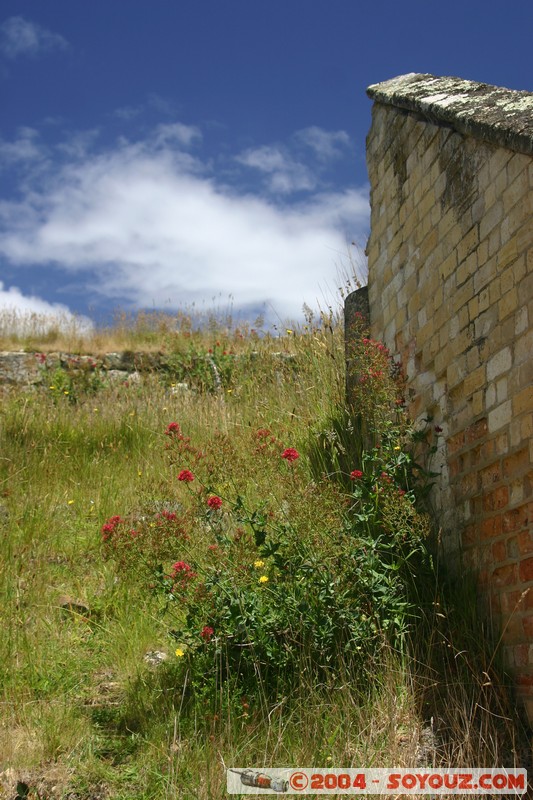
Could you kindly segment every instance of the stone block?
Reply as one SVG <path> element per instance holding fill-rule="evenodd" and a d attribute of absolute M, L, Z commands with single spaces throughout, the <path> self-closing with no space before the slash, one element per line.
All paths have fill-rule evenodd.
<path fill-rule="evenodd" d="M 512 404 L 511 400 L 506 400 L 488 413 L 488 429 L 490 433 L 494 432 L 509 424 L 511 422 L 512 414 Z"/>
<path fill-rule="evenodd" d="M 487 363 L 487 380 L 492 381 L 498 376 L 509 370 L 512 365 L 512 357 L 511 348 L 507 346 L 490 358 Z"/>

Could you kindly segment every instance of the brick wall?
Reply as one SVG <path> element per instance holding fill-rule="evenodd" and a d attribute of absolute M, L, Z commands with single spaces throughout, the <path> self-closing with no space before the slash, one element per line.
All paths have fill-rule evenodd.
<path fill-rule="evenodd" d="M 373 336 L 381 339 L 402 361 L 408 377 L 409 408 L 414 419 L 430 414 L 442 430 L 436 464 L 441 473 L 433 499 L 443 532 L 443 550 L 456 567 L 475 569 L 495 621 L 503 633 L 506 659 L 533 722 L 533 105 L 533 94 L 512 92 L 456 79 L 436 79 L 429 76 L 406 76 L 368 90 L 375 101 L 367 148 L 371 196 L 371 233 L 368 245 L 370 314 Z"/>

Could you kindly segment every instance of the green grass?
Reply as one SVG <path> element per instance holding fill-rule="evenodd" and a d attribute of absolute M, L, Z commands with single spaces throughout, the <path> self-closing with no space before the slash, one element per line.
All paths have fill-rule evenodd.
<path fill-rule="evenodd" d="M 193 340 L 195 352 L 232 348 L 244 357 L 234 362 L 221 391 L 209 391 L 205 380 L 191 381 L 192 391 L 176 394 L 154 375 L 131 387 L 106 387 L 73 403 L 46 391 L 5 391 L 0 415 L 0 618 L 0 772 L 27 782 L 33 797 L 192 798 L 207 800 L 225 797 L 225 766 L 404 766 L 416 764 L 422 730 L 433 721 L 441 733 L 436 752 L 425 756 L 437 763 L 482 765 L 518 758 L 519 727 L 494 665 L 464 619 L 473 601 L 450 604 L 444 587 L 420 588 L 423 641 L 399 650 L 387 644 L 375 649 L 372 681 L 343 657 L 318 681 L 311 658 L 300 665 L 299 684 L 290 688 L 280 679 L 279 689 L 243 694 L 237 681 L 218 681 L 215 696 L 185 675 L 160 599 L 148 590 L 141 562 L 125 561 L 127 569 L 104 557 L 100 529 L 107 518 L 120 513 L 132 527 L 148 526 L 158 509 L 184 507 L 190 511 L 188 558 L 198 558 L 211 534 L 176 480 L 177 472 L 190 464 L 173 462 L 164 428 L 177 420 L 195 447 L 206 451 L 217 492 L 227 498 L 239 493 L 252 508 L 267 503 L 275 520 L 289 524 L 326 559 L 332 551 L 322 533 L 339 531 L 351 457 L 361 459 L 361 441 L 347 441 L 343 422 L 344 354 L 340 322 L 332 314 L 295 332 L 259 337 L 248 330 L 208 325 L 194 333 L 184 317 L 176 327 L 144 319 L 109 332 L 94 332 L 92 342 L 77 341 L 77 350 L 108 349 L 165 346 L 174 352 L 185 353 Z M 279 442 L 301 451 L 297 478 L 283 462 L 286 478 L 279 482 L 276 463 L 262 461 L 251 449 L 252 433 L 262 427 L 272 431 Z M 155 667 L 144 659 L 150 651 L 164 651 L 169 658 Z M 222 656 L 213 655 L 210 670 L 221 670 Z M 321 470 L 342 479 L 320 483 Z M 494 691 L 485 686 L 484 669 L 491 673 Z M 273 352 L 290 353 L 291 361 L 272 356 Z M 433 616 L 438 601 L 446 619 Z M 464 724 L 476 716 L 465 738 Z M 185 557 L 180 544 L 173 560 Z M 468 657 L 456 657 L 466 643 Z M 26 335 L 27 347 L 38 342 Z"/>

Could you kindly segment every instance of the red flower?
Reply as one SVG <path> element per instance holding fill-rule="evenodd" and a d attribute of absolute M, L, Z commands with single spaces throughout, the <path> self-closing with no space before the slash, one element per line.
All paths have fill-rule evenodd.
<path fill-rule="evenodd" d="M 172 569 L 171 577 L 174 578 L 178 576 L 182 576 L 188 574 L 194 574 L 190 565 L 182 561 L 180 561 L 173 564 Z"/>
<path fill-rule="evenodd" d="M 357 480 L 363 477 L 363 472 L 360 470 L 353 470 L 350 474 L 350 478 L 353 480 Z"/>
<path fill-rule="evenodd" d="M 196 574 L 188 564 L 182 561 L 173 564 L 170 577 L 174 582 L 172 588 L 172 593 L 184 595 L 190 585 L 196 578 Z"/>
<path fill-rule="evenodd" d="M 281 456 L 284 459 L 289 463 L 296 461 L 299 457 L 298 451 L 294 448 L 286 448 L 283 452 Z"/>
<path fill-rule="evenodd" d="M 179 423 L 175 422 L 172 422 L 167 425 L 167 427 L 164 433 L 168 436 L 172 436 L 174 434 L 180 434 L 181 432 Z"/>
<path fill-rule="evenodd" d="M 383 471 L 380 476 L 383 481 L 387 483 L 392 483 L 392 479 L 387 473 Z"/>
<path fill-rule="evenodd" d="M 441 426 L 437 425 L 434 428 L 435 432 L 438 434 L 443 432 L 443 428 Z"/>
<path fill-rule="evenodd" d="M 101 529 L 102 537 L 103 541 L 108 541 L 111 537 L 115 530 L 118 524 L 124 521 L 122 519 L 119 515 L 115 515 L 110 518 L 102 525 Z"/>
<path fill-rule="evenodd" d="M 204 641 L 209 641 L 213 635 L 215 630 L 211 627 L 206 625 L 207 626 L 204 626 L 200 634 Z"/>
<path fill-rule="evenodd" d="M 222 500 L 220 497 L 216 496 L 212 496 L 207 499 L 207 504 L 211 509 L 216 510 L 220 509 L 222 505 Z"/>
<path fill-rule="evenodd" d="M 178 480 L 182 482 L 191 482 L 194 480 L 194 476 L 192 472 L 189 470 L 183 470 L 179 473 L 178 478 Z"/>

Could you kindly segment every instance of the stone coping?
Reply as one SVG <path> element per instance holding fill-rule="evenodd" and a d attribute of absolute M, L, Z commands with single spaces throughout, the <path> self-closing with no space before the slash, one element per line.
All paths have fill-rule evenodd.
<path fill-rule="evenodd" d="M 533 155 L 533 93 L 528 91 L 518 91 L 454 77 L 438 77 L 428 74 L 410 73 L 367 87 L 367 95 L 376 102 L 397 107 L 420 115 L 431 122 L 448 125 L 460 132 L 527 155 Z"/>

